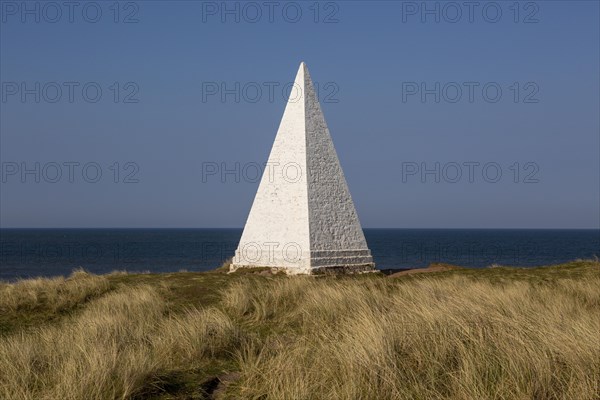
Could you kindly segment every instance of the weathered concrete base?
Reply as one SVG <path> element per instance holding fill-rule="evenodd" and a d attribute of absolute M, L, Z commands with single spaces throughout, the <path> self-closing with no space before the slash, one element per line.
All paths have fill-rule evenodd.
<path fill-rule="evenodd" d="M 240 268 L 269 268 L 273 270 L 282 271 L 289 275 L 306 274 L 313 275 L 351 273 L 359 273 L 374 270 L 375 266 L 369 249 L 349 249 L 347 250 L 317 250 L 309 251 L 306 258 L 301 257 L 296 260 L 280 260 L 276 258 L 264 257 L 261 259 L 255 258 L 265 254 L 253 253 L 251 258 L 243 252 L 237 251 L 230 267 L 230 273 Z"/>
<path fill-rule="evenodd" d="M 373 262 L 368 264 L 356 265 L 339 265 L 324 267 L 295 268 L 289 267 L 258 266 L 254 265 L 230 265 L 229 273 L 232 273 L 241 268 L 250 269 L 257 268 L 255 269 L 267 268 L 274 272 L 282 272 L 288 275 L 326 275 L 349 274 L 358 274 L 376 272 L 375 265 Z"/>
<path fill-rule="evenodd" d="M 341 266 L 337 266 L 321 267 L 313 268 L 311 272 L 312 275 L 325 275 L 348 274 L 359 274 L 372 272 L 376 272 L 375 265 L 373 262 L 368 264 L 358 265 Z"/>

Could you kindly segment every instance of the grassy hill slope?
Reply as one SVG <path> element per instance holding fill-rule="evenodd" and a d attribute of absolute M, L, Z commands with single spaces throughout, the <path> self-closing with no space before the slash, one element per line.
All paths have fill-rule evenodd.
<path fill-rule="evenodd" d="M 596 261 L 578 261 L 567 264 L 536 268 L 432 268 L 433 272 L 416 274 L 297 277 L 259 273 L 226 274 L 218 271 L 203 273 L 137 274 L 115 273 L 98 277 L 78 270 L 67 278 L 39 279 L 0 284 L 0 399 L 235 399 L 600 399 L 600 264 Z"/>

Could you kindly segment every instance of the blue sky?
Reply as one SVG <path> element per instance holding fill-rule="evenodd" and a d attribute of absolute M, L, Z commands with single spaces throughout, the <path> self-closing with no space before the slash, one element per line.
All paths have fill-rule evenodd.
<path fill-rule="evenodd" d="M 0 1 L 0 58 L 2 93 L 0 117 L 2 177 L 0 195 L 0 227 L 243 227 L 258 185 L 251 168 L 266 161 L 285 105 L 285 85 L 292 82 L 300 61 L 306 61 L 313 80 L 319 84 L 321 103 L 363 227 L 434 228 L 598 228 L 600 222 L 599 29 L 600 13 L 598 1 L 479 2 L 470 9 L 461 2 L 411 2 L 371 1 L 254 3 L 173 1 L 81 2 L 70 11 L 62 2 L 26 2 Z M 218 165 L 219 173 L 207 176 L 207 165 Z"/>

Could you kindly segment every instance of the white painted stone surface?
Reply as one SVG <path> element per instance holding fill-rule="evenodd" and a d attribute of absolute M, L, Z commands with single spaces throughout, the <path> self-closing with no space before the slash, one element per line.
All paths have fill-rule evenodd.
<path fill-rule="evenodd" d="M 311 80 L 306 65 L 301 63 L 265 169 L 230 270 L 242 267 L 265 267 L 280 268 L 291 274 L 336 271 L 368 271 L 375 267 L 369 250 L 334 147 Z"/>

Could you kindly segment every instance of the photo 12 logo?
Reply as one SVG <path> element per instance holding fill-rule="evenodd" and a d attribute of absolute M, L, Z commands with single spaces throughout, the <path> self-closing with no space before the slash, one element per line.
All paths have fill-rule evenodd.
<path fill-rule="evenodd" d="M 508 19 L 515 24 L 535 24 L 540 22 L 539 16 L 540 8 L 538 2 L 524 1 L 503 1 L 499 2 L 491 1 L 484 2 L 476 1 L 402 1 L 402 23 L 409 23 L 413 22 L 422 23 L 467 23 L 471 24 L 479 22 L 494 24 Z"/>
<path fill-rule="evenodd" d="M 1 85 L 1 99 L 2 103 L 16 102 L 25 103 L 73 103 L 77 102 L 94 103 L 98 103 L 104 98 L 115 103 L 140 103 L 138 96 L 140 90 L 139 85 L 135 82 L 113 82 L 109 84 L 102 84 L 93 81 L 83 82 L 76 81 L 56 82 L 57 81 L 47 82 L 3 81 Z"/>
<path fill-rule="evenodd" d="M 482 101 L 486 103 L 497 103 L 501 101 L 503 96 L 508 97 L 513 103 L 520 103 L 531 104 L 540 102 L 538 95 L 540 88 L 536 82 L 513 82 L 509 84 L 501 84 L 497 82 L 479 82 L 475 81 L 455 82 L 422 82 L 409 81 L 411 82 L 402 82 L 401 90 L 402 96 L 402 103 L 414 102 L 429 103 L 473 103 Z"/>
<path fill-rule="evenodd" d="M 505 181 L 509 180 L 514 183 L 523 183 L 528 184 L 540 182 L 538 175 L 540 168 L 536 162 L 515 162 L 509 165 L 504 165 L 494 161 L 485 162 L 473 161 L 467 161 L 461 162 L 453 161 L 441 163 L 442 162 L 417 162 L 412 161 L 401 163 L 401 171 L 402 183 L 407 183 L 410 181 L 424 183 L 455 183 L 464 182 L 472 184 L 479 181 L 487 183 L 499 183 L 504 177 Z"/>
<path fill-rule="evenodd" d="M 261 101 L 271 103 L 278 101 L 294 103 L 303 98 L 303 89 L 294 82 L 286 82 L 284 83 L 271 81 L 261 82 L 228 82 L 204 81 L 202 84 L 202 103 L 207 103 L 210 101 L 217 101 L 223 103 L 257 103 Z M 323 85 L 318 82 L 313 82 L 316 95 L 320 102 L 325 103 L 339 103 L 338 95 L 340 88 L 336 82 L 325 82 Z"/>
<path fill-rule="evenodd" d="M 299 163 L 293 162 L 282 163 L 274 162 L 267 162 L 262 164 L 255 162 L 222 162 L 209 161 L 201 163 L 201 179 L 202 183 L 207 183 L 210 181 L 214 181 L 222 183 L 238 183 L 242 182 L 251 183 L 258 183 L 263 177 L 271 183 L 276 181 L 290 183 L 299 183 L 304 175 L 302 167 Z"/>
<path fill-rule="evenodd" d="M 524 242 L 518 245 L 494 244 L 489 244 L 484 242 L 470 241 L 458 243 L 450 243 L 431 240 L 419 241 L 421 240 L 409 240 L 402 243 L 399 248 L 399 257 L 402 263 L 408 264 L 412 263 L 425 265 L 442 262 L 458 265 L 476 263 L 480 265 L 497 265 L 497 263 L 506 263 L 510 265 L 516 265 L 527 261 L 540 252 L 540 246 L 533 242 Z M 379 258 L 385 259 L 387 257 L 384 256 Z"/>
<path fill-rule="evenodd" d="M 288 263 L 298 263 L 302 258 L 302 248 L 297 242 L 247 242 L 238 248 L 238 242 L 226 241 L 174 242 L 170 243 L 168 248 L 164 248 L 164 243 L 151 241 L 94 242 L 81 242 L 77 241 L 59 242 L 31 241 L 0 241 L 0 262 L 11 262 L 45 264 L 54 264 L 77 263 L 91 265 L 96 263 L 111 264 L 115 267 L 125 267 L 129 264 L 139 264 L 150 255 L 158 258 L 167 256 L 174 259 L 188 260 L 193 253 L 193 261 L 189 260 L 189 266 L 193 267 L 204 266 L 216 266 L 225 262 L 230 261 L 243 264 L 248 263 L 263 262 L 269 265 L 275 265 L 279 261 L 283 260 Z"/>
<path fill-rule="evenodd" d="M 109 181 L 113 183 L 139 183 L 139 179 L 138 175 L 140 168 L 138 164 L 130 161 L 123 163 L 115 162 L 104 167 L 100 163 L 92 161 L 88 162 L 70 161 L 59 162 L 55 161 L 45 162 L 4 162 L 0 163 L 0 171 L 1 181 L 3 184 L 10 183 L 46 183 L 53 184 L 63 182 L 73 183 L 78 182 L 90 183 L 91 184 L 101 182 L 104 176 L 105 181 Z"/>
<path fill-rule="evenodd" d="M 1 19 L 2 23 L 46 23 L 50 24 L 59 23 L 97 23 L 103 20 L 107 20 L 116 23 L 133 24 L 139 22 L 139 12 L 140 8 L 138 2 L 126 1 L 32 1 L 0 1 L 0 7 Z"/>
<path fill-rule="evenodd" d="M 339 15 L 340 7 L 338 2 L 327 1 L 327 2 L 314 1 L 310 2 L 281 1 L 265 1 L 261 2 L 251 1 L 202 1 L 202 23 L 208 23 L 212 22 L 225 23 L 274 23 L 278 22 L 289 23 L 297 23 L 303 20 L 308 20 L 314 23 L 333 24 L 339 22 Z"/>
<path fill-rule="evenodd" d="M 265 266 L 277 266 L 279 261 L 284 261 L 288 263 L 299 263 L 302 258 L 302 248 L 297 242 L 287 242 L 283 243 L 277 242 L 247 242 L 240 245 L 233 258 L 233 262 L 239 264 L 249 264 L 258 263 Z"/>

